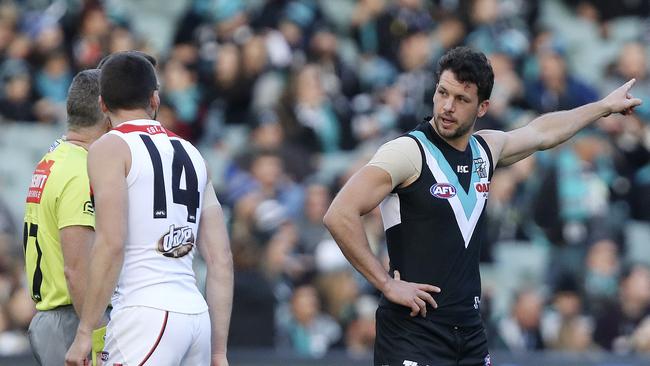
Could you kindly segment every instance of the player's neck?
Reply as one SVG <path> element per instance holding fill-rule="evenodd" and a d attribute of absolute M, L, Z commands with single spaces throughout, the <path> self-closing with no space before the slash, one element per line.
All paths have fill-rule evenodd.
<path fill-rule="evenodd" d="M 72 130 L 68 130 L 63 139 L 67 142 L 79 146 L 87 150 L 91 144 L 105 133 L 106 133 L 105 125 L 101 126 L 99 124 L 96 126 L 88 127 Z"/>
<path fill-rule="evenodd" d="M 133 110 L 117 110 L 119 111 L 109 113 L 109 117 L 111 124 L 113 128 L 117 126 L 122 123 L 135 120 L 139 120 L 143 119 L 150 120 L 154 119 L 149 111 L 142 109 L 137 109 Z"/>

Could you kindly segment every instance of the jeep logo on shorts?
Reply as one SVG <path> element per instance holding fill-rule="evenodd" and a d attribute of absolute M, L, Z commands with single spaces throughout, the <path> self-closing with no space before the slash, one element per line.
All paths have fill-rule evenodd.
<path fill-rule="evenodd" d="M 185 256 L 192 250 L 195 242 L 195 237 L 191 228 L 186 226 L 177 228 L 172 225 L 169 228 L 169 232 L 162 236 L 158 242 L 158 251 L 167 257 L 178 258 Z"/>

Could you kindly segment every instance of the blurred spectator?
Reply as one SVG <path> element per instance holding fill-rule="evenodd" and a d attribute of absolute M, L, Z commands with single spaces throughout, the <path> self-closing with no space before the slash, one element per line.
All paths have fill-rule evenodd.
<path fill-rule="evenodd" d="M 528 39 L 523 19 L 517 17 L 521 14 L 516 14 L 514 9 L 508 6 L 507 2 L 495 0 L 477 0 L 472 2 L 469 15 L 473 29 L 467 36 L 466 41 L 469 46 L 480 49 L 489 54 L 497 52 L 506 54 L 512 57 L 517 58 L 525 54 L 528 48 Z"/>
<path fill-rule="evenodd" d="M 333 153 L 343 149 L 350 149 L 355 145 L 350 130 L 349 112 L 346 105 L 338 104 L 336 100 L 330 100 L 325 91 L 321 77 L 321 72 L 318 66 L 312 64 L 308 64 L 297 72 L 294 79 L 290 83 L 287 93 L 283 100 L 282 119 L 288 140 L 295 142 L 316 153 Z"/>
<path fill-rule="evenodd" d="M 315 32 L 310 42 L 310 48 L 309 59 L 320 66 L 322 82 L 327 94 L 331 96 L 337 96 L 349 98 L 359 93 L 359 87 L 356 72 L 338 53 L 338 40 L 335 34 L 327 28 L 323 27 Z"/>
<path fill-rule="evenodd" d="M 269 213 L 264 211 L 278 211 L 282 207 L 271 201 L 265 201 L 260 204 L 256 210 L 256 230 L 255 234 L 260 241 L 264 243 L 265 255 L 265 260 L 264 264 L 267 275 L 274 281 L 276 295 L 282 300 L 287 300 L 284 293 L 279 293 L 286 291 L 283 287 L 292 288 L 294 284 L 299 283 L 312 275 L 313 265 L 309 259 L 297 252 L 298 237 L 297 228 L 291 221 L 285 220 L 273 223 L 274 218 L 269 217 Z M 268 206 L 277 206 L 273 209 Z"/>
<path fill-rule="evenodd" d="M 258 152 L 252 157 L 249 168 L 251 177 L 258 185 L 259 190 L 265 198 L 272 199 L 276 199 L 284 208 L 289 216 L 297 219 L 302 211 L 303 199 L 303 192 L 301 187 L 289 179 L 285 172 L 283 163 L 281 157 L 274 151 L 268 150 Z"/>
<path fill-rule="evenodd" d="M 356 300 L 355 309 L 356 317 L 348 324 L 345 336 L 345 343 L 347 352 L 353 357 L 365 356 L 373 350 L 376 329 L 375 326 L 375 313 L 377 306 L 377 301 L 373 296 L 367 295 L 363 295 Z"/>
<path fill-rule="evenodd" d="M 307 149 L 293 141 L 287 141 L 285 131 L 280 122 L 277 114 L 272 110 L 263 110 L 257 114 L 254 125 L 250 133 L 250 143 L 255 149 L 264 150 L 277 151 L 281 157 L 287 173 L 290 179 L 296 182 L 301 183 L 304 179 L 313 174 L 316 163 L 311 159 Z"/>
<path fill-rule="evenodd" d="M 552 286 L 559 276 L 567 272 L 578 276 L 584 268 L 584 260 L 589 244 L 602 239 L 619 237 L 621 227 L 611 214 L 609 186 L 614 175 L 611 157 L 602 137 L 587 131 L 574 139 L 572 145 L 560 150 L 554 160 L 553 164 L 543 178 L 534 205 L 535 222 L 542 228 L 553 247 L 548 276 Z"/>
<path fill-rule="evenodd" d="M 94 68 L 104 55 L 104 51 L 106 48 L 106 44 L 110 30 L 110 24 L 102 7 L 94 2 L 89 2 L 85 4 L 85 8 L 82 13 L 77 32 L 76 37 L 72 44 L 72 49 L 76 68 L 81 69 Z"/>
<path fill-rule="evenodd" d="M 650 224 L 650 176 L 648 166 L 650 162 L 650 125 L 642 120 L 636 115 L 624 116 L 616 115 L 601 119 L 600 127 L 609 134 L 614 150 L 614 161 L 618 177 L 613 186 L 614 192 L 618 198 L 626 202 L 626 208 L 631 219 L 638 220 Z"/>
<path fill-rule="evenodd" d="M 533 203 L 532 198 L 539 187 L 539 182 L 528 178 L 538 173 L 537 160 L 536 156 L 531 156 L 509 167 L 496 171 L 492 179 L 490 193 L 491 201 L 487 208 L 488 229 L 488 235 L 481 252 L 481 260 L 485 262 L 491 262 L 494 246 L 503 241 L 532 241 L 538 238 L 537 228 L 534 223 L 530 211 Z"/>
<path fill-rule="evenodd" d="M 163 74 L 164 86 L 164 92 L 162 96 L 174 110 L 175 120 L 177 123 L 175 131 L 182 131 L 181 135 L 193 140 L 198 130 L 197 125 L 199 119 L 201 96 L 199 87 L 197 83 L 197 75 L 186 65 L 179 61 L 172 59 L 165 65 Z"/>
<path fill-rule="evenodd" d="M 24 354 L 29 351 L 29 342 L 23 331 L 13 329 L 12 322 L 4 305 L 0 306 L 0 356 L 8 356 Z"/>
<path fill-rule="evenodd" d="M 566 58 L 566 51 L 559 41 L 551 38 L 544 41 L 537 51 L 536 57 L 539 67 L 539 77 L 535 80 L 526 80 L 526 99 L 531 108 L 540 113 L 545 113 L 558 110 L 567 110 L 596 100 L 598 96 L 597 92 L 590 86 L 575 78 L 567 68 Z"/>
<path fill-rule="evenodd" d="M 217 134 L 224 124 L 248 124 L 250 119 L 250 107 L 252 100 L 252 86 L 249 81 L 245 80 L 243 75 L 241 50 L 235 44 L 227 43 L 218 48 L 216 60 L 211 71 L 204 82 L 208 88 L 204 94 L 204 101 L 209 106 L 206 129 L 208 134 L 207 138 L 212 138 Z"/>
<path fill-rule="evenodd" d="M 305 191 L 304 208 L 303 213 L 298 220 L 297 224 L 300 228 L 300 249 L 305 253 L 313 255 L 321 241 L 330 237 L 328 232 L 322 224 L 323 218 L 331 202 L 331 194 L 328 186 L 315 182 L 307 185 Z"/>
<path fill-rule="evenodd" d="M 265 260 L 260 255 L 261 248 L 253 241 L 237 236 L 233 236 L 232 244 L 234 269 L 235 273 L 234 292 L 231 322 L 231 328 L 229 334 L 229 348 L 275 347 L 275 318 L 276 300 L 273 285 L 263 270 L 262 264 Z"/>
<path fill-rule="evenodd" d="M 577 281 L 570 276 L 565 276 L 559 283 L 552 296 L 550 307 L 543 315 L 541 323 L 541 329 L 544 342 L 549 348 L 558 349 L 562 349 L 568 346 L 567 341 L 573 333 L 581 333 L 588 319 L 583 315 L 583 305 L 579 285 Z M 572 347 L 584 346 L 584 338 Z M 589 338 L 591 339 L 592 328 L 589 328 Z"/>
<path fill-rule="evenodd" d="M 637 328 L 631 337 L 631 342 L 634 352 L 646 355 L 650 353 L 650 317 L 646 317 Z"/>
<path fill-rule="evenodd" d="M 567 320 L 567 322 L 562 324 L 559 334 L 557 345 L 557 349 L 564 351 L 585 353 L 588 352 L 598 351 L 600 348 L 594 343 L 593 336 L 593 325 L 589 318 L 583 317 L 578 317 Z"/>
<path fill-rule="evenodd" d="M 356 3 L 351 20 L 352 33 L 360 51 L 365 54 L 375 54 L 378 50 L 380 45 L 378 17 L 383 13 L 387 1 L 381 0 L 361 0 Z"/>
<path fill-rule="evenodd" d="M 126 28 L 118 26 L 114 28 L 110 34 L 110 38 L 108 42 L 108 54 L 116 52 L 126 51 L 140 48 L 133 34 Z"/>
<path fill-rule="evenodd" d="M 0 97 L 0 113 L 4 120 L 17 121 L 32 122 L 36 120 L 36 115 L 34 109 L 34 105 L 32 93 L 31 77 L 25 73 L 15 75 L 11 75 L 5 78 L 3 91 Z"/>
<path fill-rule="evenodd" d="M 595 341 L 603 348 L 619 353 L 628 353 L 632 351 L 632 347 L 630 337 L 646 316 L 650 315 L 650 269 L 643 265 L 632 265 L 621 277 L 619 291 L 618 302 L 612 302 L 596 319 L 596 327 L 594 337 Z"/>
<path fill-rule="evenodd" d="M 435 65 L 435 60 L 439 59 L 444 53 L 453 48 L 462 44 L 466 35 L 466 26 L 460 18 L 456 16 L 444 16 L 436 26 L 431 38 L 432 46 L 431 56 L 430 58 Z"/>
<path fill-rule="evenodd" d="M 601 240 L 591 245 L 586 258 L 586 265 L 584 277 L 584 284 L 585 300 L 593 314 L 599 314 L 604 310 L 603 306 L 615 299 L 618 287 L 618 277 L 620 273 L 620 265 L 618 252 L 619 246 L 614 242 L 610 240 Z"/>
<path fill-rule="evenodd" d="M 434 24 L 431 14 L 431 3 L 421 0 L 396 0 L 398 1 L 389 2 L 379 17 L 377 23 L 376 30 L 378 33 L 377 39 L 380 40 L 378 44 L 377 53 L 382 57 L 392 62 L 397 63 L 397 56 L 399 53 L 400 44 L 405 36 L 420 32 L 425 33 L 429 31 L 433 28 Z"/>
<path fill-rule="evenodd" d="M 341 330 L 339 325 L 329 316 L 321 312 L 321 306 L 319 297 L 315 288 L 311 285 L 302 285 L 295 289 L 291 298 L 290 315 L 282 325 L 280 331 L 282 342 L 290 347 L 298 354 L 304 356 L 319 357 L 325 354 L 331 345 L 337 342 L 341 336 Z"/>
<path fill-rule="evenodd" d="M 495 76 L 495 84 L 490 99 L 490 107 L 486 115 L 477 120 L 477 129 L 488 129 L 507 130 L 517 126 L 517 120 L 521 118 L 524 93 L 524 85 L 515 68 L 515 61 L 507 53 L 493 53 L 489 57 Z"/>
<path fill-rule="evenodd" d="M 21 261 L 17 259 L 22 248 L 16 242 L 16 227 L 5 203 L 0 198 L 0 356 L 6 356 L 23 354 L 29 351 L 29 343 L 26 333 L 30 322 L 35 312 L 33 304 L 25 286 L 23 271 Z"/>
<path fill-rule="evenodd" d="M 345 267 L 337 269 L 323 269 L 321 264 L 316 267 L 321 270 L 318 280 L 317 287 L 322 295 L 323 305 L 324 310 L 328 314 L 340 324 L 346 326 L 352 321 L 355 316 L 355 304 L 359 295 L 359 289 L 355 279 L 353 270 L 349 267 Z M 331 242 L 326 244 L 331 246 Z"/>
<path fill-rule="evenodd" d="M 407 114 L 406 118 L 401 118 L 400 122 L 407 122 L 406 124 L 399 126 L 402 130 L 409 130 L 415 127 L 417 122 L 430 115 L 433 108 L 432 102 L 436 81 L 432 72 L 431 54 L 432 50 L 428 33 L 420 32 L 415 32 L 408 35 L 404 36 L 399 45 L 398 58 L 402 71 L 397 77 L 396 84 L 401 89 L 404 94 L 404 105 L 402 108 L 402 114 Z"/>
<path fill-rule="evenodd" d="M 71 69 L 66 55 L 61 52 L 56 52 L 47 56 L 41 69 L 36 73 L 35 82 L 36 90 L 41 97 L 47 99 L 51 102 L 57 104 L 64 104 L 67 96 L 67 91 L 72 79 Z"/>
<path fill-rule="evenodd" d="M 516 295 L 510 316 L 499 321 L 497 328 L 499 340 L 498 341 L 501 345 L 510 351 L 517 352 L 540 350 L 545 348 L 542 337 L 540 327 L 540 320 L 542 313 L 542 298 L 535 290 L 522 290 Z"/>
<path fill-rule="evenodd" d="M 278 105 L 284 86 L 283 76 L 274 70 L 271 62 L 269 49 L 274 46 L 268 44 L 270 37 L 262 35 L 254 35 L 247 40 L 242 49 L 242 70 L 244 82 L 251 87 L 252 96 L 250 109 L 258 113 L 264 110 L 272 110 Z"/>

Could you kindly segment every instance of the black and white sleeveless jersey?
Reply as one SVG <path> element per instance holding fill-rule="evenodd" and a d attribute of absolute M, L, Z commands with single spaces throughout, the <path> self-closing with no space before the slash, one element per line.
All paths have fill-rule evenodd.
<path fill-rule="evenodd" d="M 467 326 L 480 324 L 479 306 L 481 293 L 479 266 L 479 257 L 485 230 L 485 213 L 490 181 L 494 166 L 489 148 L 483 138 L 477 135 L 472 135 L 465 151 L 458 151 L 445 142 L 434 130 L 430 123 L 425 122 L 406 135 L 417 141 L 422 157 L 422 167 L 420 177 L 408 187 L 394 189 L 380 205 L 390 260 L 390 273 L 399 270 L 402 280 L 433 285 L 441 287 L 441 294 L 432 294 L 438 305 L 437 309 L 428 309 L 427 318 L 452 325 Z M 408 308 L 392 303 L 382 297 L 380 306 L 401 309 L 405 312 L 411 312 Z"/>

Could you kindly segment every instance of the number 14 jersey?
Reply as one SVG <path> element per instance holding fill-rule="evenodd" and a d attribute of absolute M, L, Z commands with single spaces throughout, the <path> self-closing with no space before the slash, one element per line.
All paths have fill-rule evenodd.
<path fill-rule="evenodd" d="M 151 120 L 135 120 L 122 123 L 109 133 L 119 136 L 128 144 L 131 154 L 131 168 L 126 178 L 128 189 L 128 205 L 127 234 L 124 246 L 124 263 L 111 301 L 114 309 L 130 306 L 145 306 L 170 311 L 191 314 L 207 311 L 207 304 L 197 287 L 192 262 L 195 253 L 202 199 L 207 180 L 207 172 L 203 158 L 193 145 L 163 128 L 159 122 Z"/>

